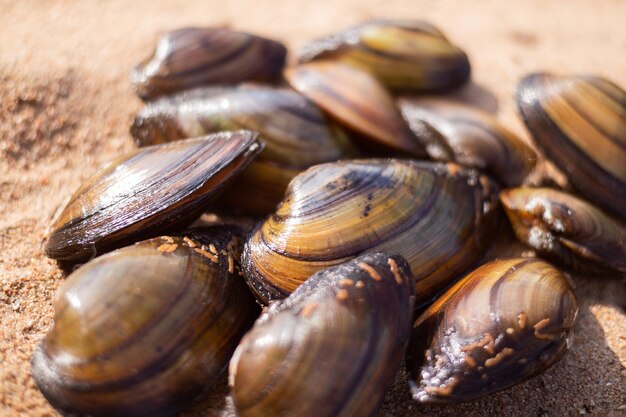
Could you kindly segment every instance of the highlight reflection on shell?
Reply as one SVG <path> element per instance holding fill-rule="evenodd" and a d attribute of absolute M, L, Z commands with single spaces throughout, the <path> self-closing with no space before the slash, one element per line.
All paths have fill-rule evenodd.
<path fill-rule="evenodd" d="M 76 262 L 125 245 L 175 229 L 190 223 L 204 211 L 218 191 L 222 190 L 263 148 L 257 141 L 257 134 L 249 131 L 240 131 L 216 134 L 205 137 L 142 148 L 112 162 L 85 182 L 75 193 L 53 224 L 45 247 L 46 255 L 51 258 Z"/>
<path fill-rule="evenodd" d="M 267 81 L 279 77 L 285 64 L 286 48 L 279 42 L 258 36 L 221 28 L 196 28 L 192 27 L 179 29 L 165 34 L 160 38 L 153 55 L 138 65 L 132 72 L 131 79 L 138 95 L 144 99 L 152 99 L 192 87 L 209 84 L 233 84 L 244 81 Z"/>
<path fill-rule="evenodd" d="M 577 301 L 568 280 L 557 270 L 542 260 L 517 258 L 493 261 L 480 267 L 459 281 L 422 314 L 415 323 L 407 358 L 412 396 L 419 402 L 444 404 L 468 401 L 513 386 L 542 372 L 554 364 L 567 350 L 567 338 L 577 314 Z"/>
<path fill-rule="evenodd" d="M 523 79 L 518 86 L 517 97 L 518 105 L 527 127 L 538 144 L 547 155 L 569 178 L 571 185 L 590 200 L 626 220 L 626 146 L 626 91 L 609 81 L 598 77 L 586 76 L 557 76 L 546 74 L 531 74 Z"/>
<path fill-rule="evenodd" d="M 415 157 L 425 157 L 426 153 L 418 137 L 413 134 L 396 107 L 392 98 L 382 85 L 373 77 L 364 71 L 340 63 L 325 61 L 316 61 L 285 70 L 285 77 L 292 87 L 314 102 L 331 116 L 346 127 L 379 146 L 393 150 L 407 153 Z"/>
<path fill-rule="evenodd" d="M 500 196 L 501 201 L 518 239 L 535 250 L 538 255 L 565 265 L 571 268 L 589 272 L 603 272 L 610 270 L 626 273 L 626 228 L 620 223 L 614 220 L 593 205 L 575 197 L 559 191 L 545 188 L 517 188 L 503 191 Z"/>
<path fill-rule="evenodd" d="M 98 416 L 171 416 L 191 404 L 191 400 L 214 382 L 226 366 L 241 337 L 251 326 L 258 313 L 258 307 L 239 274 L 240 237 L 232 229 L 220 227 L 195 230 L 183 237 L 160 237 L 117 250 L 87 263 L 70 275 L 58 291 L 55 303 L 55 324 L 34 354 L 32 369 L 33 375 L 40 390 L 55 407 L 67 412 Z"/>
<path fill-rule="evenodd" d="M 401 256 L 376 253 L 362 256 L 344 264 L 318 272 L 286 299 L 271 305 L 241 342 L 230 364 L 230 384 L 235 406 L 241 417 L 342 416 L 373 416 L 398 368 L 407 344 L 413 308 L 413 281 L 409 266 Z"/>
<path fill-rule="evenodd" d="M 300 52 L 300 60 L 304 62 L 318 59 L 335 60 L 369 71 L 388 87 L 395 90 L 440 91 L 458 87 L 467 81 L 470 75 L 470 65 L 466 54 L 446 38 L 443 33 L 430 24 L 422 21 L 396 20 L 372 20 L 327 37 L 316 40 L 304 46 Z"/>
<path fill-rule="evenodd" d="M 264 302 L 286 296 L 317 271 L 350 260 L 362 253 L 382 250 L 400 254 L 409 262 L 416 280 L 417 304 L 425 302 L 478 261 L 490 243 L 499 222 L 497 187 L 485 177 L 457 166 L 414 161 L 373 159 L 335 162 L 316 166 L 299 175 L 291 182 L 284 199 L 274 213 L 254 229 L 245 245 L 242 263 L 247 281 L 259 299 Z"/>
<path fill-rule="evenodd" d="M 238 87 L 200 88 L 149 103 L 136 117 L 131 130 L 137 144 L 143 146 L 222 131 L 244 129 L 259 132 L 259 140 L 265 144 L 265 149 L 222 198 L 223 203 L 240 210 L 265 214 L 274 209 L 281 198 L 290 180 L 301 171 L 315 164 L 337 160 L 355 152 L 342 129 L 330 122 L 314 104 L 298 93 L 290 90 L 259 86 Z"/>
<path fill-rule="evenodd" d="M 434 128 L 440 135 L 432 134 L 432 139 L 426 148 L 432 159 L 454 162 L 466 167 L 476 168 L 491 175 L 504 185 L 513 186 L 521 184 L 534 167 L 536 162 L 536 153 L 518 137 L 489 114 L 469 106 L 447 100 L 434 98 L 400 98 L 398 105 L 404 117 L 416 134 L 428 131 L 428 127 Z"/>

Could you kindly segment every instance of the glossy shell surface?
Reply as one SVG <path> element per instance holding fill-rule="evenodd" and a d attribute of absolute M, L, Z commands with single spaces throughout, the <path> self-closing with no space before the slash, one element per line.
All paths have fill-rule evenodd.
<path fill-rule="evenodd" d="M 181 237 L 160 237 L 117 250 L 91 261 L 72 273 L 56 293 L 54 325 L 34 354 L 32 369 L 36 383 L 48 400 L 61 410 L 82 415 L 109 416 L 169 416 L 190 405 L 194 397 L 211 386 L 226 366 L 241 337 L 251 326 L 259 310 L 239 273 L 240 238 L 225 228 L 210 228 Z"/>
<path fill-rule="evenodd" d="M 152 56 L 135 67 L 131 75 L 131 80 L 139 96 L 144 99 L 152 99 L 196 86 L 212 84 L 233 84 L 247 80 L 268 81 L 279 77 L 285 64 L 286 48 L 279 42 L 254 35 L 222 28 L 199 28 L 192 27 L 180 29 L 164 34 L 159 40 Z"/>
<path fill-rule="evenodd" d="M 430 24 L 422 21 L 396 20 L 372 20 L 333 35 L 313 41 L 303 47 L 300 52 L 300 58 L 303 62 L 320 59 L 335 60 L 349 64 L 368 71 L 378 78 L 383 84 L 394 90 L 437 91 L 446 90 L 460 86 L 468 80 L 470 75 L 470 66 L 467 55 L 445 37 L 443 33 Z"/>
<path fill-rule="evenodd" d="M 621 217 L 626 220 L 626 92 L 615 84 L 605 79 L 589 76 L 558 76 L 547 74 L 533 74 L 524 78 L 518 86 L 517 95 L 518 106 L 528 129 L 539 146 L 558 167 L 565 172 L 572 186 L 591 201 Z"/>
<path fill-rule="evenodd" d="M 416 280 L 416 292 L 418 303 L 426 301 L 476 263 L 490 243 L 499 222 L 497 195 L 497 187 L 485 177 L 454 165 L 398 160 L 373 159 L 346 161 L 318 165 L 297 176 L 291 183 L 283 200 L 276 211 L 254 229 L 245 245 L 242 263 L 248 283 L 262 302 L 285 297 L 318 270 L 345 262 L 364 252 L 383 250 L 401 254 L 409 263 Z"/>
<path fill-rule="evenodd" d="M 413 282 L 409 266 L 400 256 L 377 253 L 362 256 L 342 265 L 318 272 L 288 298 L 273 304 L 257 321 L 253 329 L 246 335 L 237 349 L 230 366 L 230 384 L 235 406 L 241 417 L 278 417 L 305 416 L 328 417 L 370 416 L 375 413 L 388 385 L 397 371 L 407 344 L 413 308 Z"/>
<path fill-rule="evenodd" d="M 538 255 L 583 272 L 605 272 L 609 270 L 626 274 L 626 227 L 620 222 L 613 219 L 591 204 L 570 194 L 547 188 L 516 188 L 502 191 L 500 199 L 518 239 L 535 250 Z"/>
<path fill-rule="evenodd" d="M 506 186 L 520 185 L 532 170 L 536 162 L 536 153 L 517 136 L 505 127 L 492 116 L 478 109 L 448 100 L 435 98 L 403 98 L 398 101 L 398 106 L 409 125 L 418 134 L 428 130 L 428 126 L 434 128 L 441 135 L 432 135 L 433 139 L 426 148 L 432 159 L 454 162 L 466 167 L 476 168 L 490 175 Z"/>
<path fill-rule="evenodd" d="M 148 147 L 133 152 L 111 163 L 88 180 L 79 188 L 53 223 L 45 248 L 47 256 L 56 259 L 70 261 L 86 260 L 107 251 L 190 223 L 204 211 L 218 191 L 222 190 L 262 149 L 253 132 L 241 131 L 216 134 L 210 136 Z"/>
<path fill-rule="evenodd" d="M 416 157 L 425 157 L 426 153 L 420 142 L 420 138 L 414 135 L 402 117 L 392 98 L 382 85 L 372 76 L 366 72 L 341 63 L 325 61 L 317 61 L 290 68 L 285 71 L 285 76 L 291 86 L 314 102 L 340 123 L 378 145 L 392 150 L 404 152 Z"/>
<path fill-rule="evenodd" d="M 516 258 L 496 260 L 482 266 L 459 281 L 421 315 L 415 323 L 407 360 L 413 398 L 422 403 L 446 404 L 473 400 L 487 394 L 513 386 L 544 371 L 556 362 L 567 349 L 567 338 L 577 314 L 577 302 L 571 286 L 565 276 L 549 264 L 541 260 Z"/>

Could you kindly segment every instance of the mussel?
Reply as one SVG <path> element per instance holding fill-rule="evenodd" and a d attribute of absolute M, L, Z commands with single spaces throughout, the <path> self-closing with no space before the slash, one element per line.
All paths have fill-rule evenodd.
<path fill-rule="evenodd" d="M 253 328 L 242 340 L 231 361 L 229 380 L 235 406 L 241 417 L 288 417 L 305 416 L 328 417 L 370 416 L 375 413 L 401 362 L 409 336 L 413 302 L 413 280 L 408 264 L 401 256 L 376 253 L 362 256 L 342 265 L 318 272 L 286 299 L 275 303 L 258 319 Z"/>
<path fill-rule="evenodd" d="M 315 272 L 350 260 L 362 253 L 381 250 L 401 254 L 409 263 L 416 280 L 417 305 L 425 302 L 475 264 L 490 244 L 500 219 L 496 185 L 486 177 L 454 165 L 400 160 L 371 159 L 342 161 L 315 166 L 294 178 L 276 211 L 254 229 L 245 244 L 242 262 L 246 279 L 258 298 L 264 303 L 287 296 Z"/>
<path fill-rule="evenodd" d="M 259 140 L 265 144 L 265 149 L 251 164 L 221 200 L 230 206 L 244 211 L 265 214 L 273 210 L 283 195 L 290 180 L 301 171 L 315 164 L 332 161 L 354 154 L 354 150 L 343 130 L 328 120 L 314 104 L 303 96 L 291 90 L 259 86 L 249 86 L 234 88 L 199 88 L 170 97 L 163 98 L 149 104 L 137 115 L 130 131 L 139 147 L 221 131 L 245 129 L 260 132 Z"/>
<path fill-rule="evenodd" d="M 455 88 L 465 83 L 470 77 L 470 66 L 467 55 L 445 37 L 443 33 L 430 24 L 422 21 L 396 20 L 372 20 L 327 37 L 316 40 L 304 46 L 300 52 L 300 60 L 304 62 L 319 59 L 337 60 L 369 71 L 388 87 L 394 90 L 440 91 Z"/>
<path fill-rule="evenodd" d="M 183 237 L 165 236 L 142 242 L 115 251 L 91 261 L 72 273 L 56 293 L 54 325 L 33 355 L 32 372 L 38 387 L 51 404 L 66 412 L 97 416 L 170 416 L 187 407 L 195 396 L 210 387 L 225 368 L 241 337 L 252 325 L 259 312 L 257 306 L 239 274 L 240 236 L 226 226 L 193 231 Z"/>
<path fill-rule="evenodd" d="M 537 259 L 514 258 L 493 261 L 480 267 L 459 281 L 421 315 L 415 323 L 407 358 L 412 396 L 418 402 L 446 404 L 473 400 L 487 394 L 508 388 L 541 373 L 555 363 L 567 351 L 569 334 L 577 313 L 576 297 L 566 277 L 548 263 Z"/>
<path fill-rule="evenodd" d="M 77 190 L 53 224 L 47 240 L 45 251 L 47 256 L 54 259 L 76 262 L 90 258 L 107 251 L 184 226 L 200 215 L 219 191 L 251 162 L 262 149 L 262 145 L 257 141 L 257 134 L 249 131 L 239 131 L 215 134 L 199 138 L 142 148 L 114 161 L 93 176 Z"/>
<path fill-rule="evenodd" d="M 131 75 L 131 80 L 139 96 L 143 99 L 150 99 L 200 85 L 215 84 L 233 84 L 244 81 L 268 81 L 280 77 L 286 58 L 286 48 L 280 42 L 254 35 L 222 28 L 199 28 L 192 27 L 180 29 L 164 34 L 159 40 L 153 55 L 136 66 Z"/>
<path fill-rule="evenodd" d="M 316 61 L 285 70 L 285 77 L 292 87 L 313 101 L 335 119 L 368 140 L 381 147 L 410 154 L 412 156 L 420 158 L 427 156 L 418 136 L 417 138 L 403 119 L 392 98 L 382 85 L 372 76 L 366 72 L 341 63 L 325 61 Z"/>
<path fill-rule="evenodd" d="M 516 188 L 503 191 L 499 197 L 518 239 L 535 250 L 538 255 L 572 268 L 587 272 L 603 272 L 607 270 L 626 273 L 626 226 L 612 219 L 590 203 L 560 191 L 544 188 Z"/>
<path fill-rule="evenodd" d="M 590 200 L 626 220 L 626 92 L 614 83 L 602 78 L 590 76 L 558 76 L 547 74 L 531 74 L 523 79 L 518 86 L 517 95 L 518 106 L 526 125 L 539 146 L 556 165 L 567 174 L 572 186 Z"/>
<path fill-rule="evenodd" d="M 506 128 L 492 116 L 475 108 L 448 100 L 433 98 L 400 98 L 398 102 L 398 106 L 407 122 L 417 135 L 429 131 L 428 127 L 436 129 L 439 135 L 432 134 L 432 141 L 425 147 L 432 159 L 455 162 L 462 166 L 480 169 L 508 187 L 520 185 L 536 164 L 536 153 L 517 136 Z"/>

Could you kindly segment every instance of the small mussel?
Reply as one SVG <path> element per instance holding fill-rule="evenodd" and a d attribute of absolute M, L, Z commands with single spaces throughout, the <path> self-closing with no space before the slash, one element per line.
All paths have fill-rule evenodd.
<path fill-rule="evenodd" d="M 398 100 L 398 105 L 404 117 L 417 135 L 429 131 L 428 127 L 434 128 L 441 135 L 432 135 L 433 139 L 425 146 L 432 159 L 455 162 L 463 166 L 480 169 L 493 177 L 506 186 L 520 185 L 534 167 L 536 162 L 536 153 L 518 137 L 507 129 L 492 116 L 475 108 L 448 100 L 433 98 L 402 98 Z"/>
<path fill-rule="evenodd" d="M 150 99 L 200 85 L 213 84 L 233 84 L 244 81 L 266 81 L 279 78 L 285 63 L 287 49 L 279 42 L 258 36 L 221 28 L 184 28 L 167 33 L 160 38 L 152 57 L 148 58 L 133 69 L 131 80 L 138 95 L 143 99 Z"/>
<path fill-rule="evenodd" d="M 626 92 L 614 83 L 598 77 L 586 76 L 557 76 L 546 74 L 533 74 L 524 78 L 518 86 L 517 99 L 519 108 L 527 127 L 538 144 L 547 155 L 568 177 L 572 186 L 591 201 L 621 217 L 626 220 Z"/>
<path fill-rule="evenodd" d="M 373 416 L 401 362 L 408 340 L 413 309 L 413 280 L 408 264 L 401 256 L 375 253 L 362 256 L 342 265 L 318 272 L 286 299 L 275 303 L 259 318 L 251 331 L 244 336 L 231 361 L 229 380 L 235 406 L 241 417 L 293 417 L 304 416 L 328 417 Z"/>
<path fill-rule="evenodd" d="M 362 139 L 366 139 L 381 147 L 406 153 L 419 158 L 427 156 L 419 138 L 415 136 L 396 107 L 393 99 L 381 84 L 372 76 L 366 72 L 341 63 L 325 61 L 316 61 L 285 70 L 285 76 L 292 87 L 313 101 L 332 117 L 347 127 L 360 135 Z"/>
<path fill-rule="evenodd" d="M 318 165 L 307 170 L 293 180 L 277 210 L 253 230 L 245 245 L 242 261 L 247 282 L 262 302 L 285 297 L 317 271 L 345 262 L 365 252 L 382 250 L 401 254 L 409 263 L 416 281 L 417 304 L 425 302 L 475 264 L 489 245 L 500 220 L 497 187 L 486 177 L 454 165 L 389 159 L 343 161 Z"/>
<path fill-rule="evenodd" d="M 577 313 L 577 300 L 566 277 L 549 264 L 541 260 L 516 258 L 493 261 L 477 269 L 459 281 L 421 315 L 415 323 L 407 358 L 412 396 L 418 402 L 447 404 L 473 400 L 487 394 L 508 388 L 541 373 L 555 363 L 568 349 L 567 339 Z"/>
<path fill-rule="evenodd" d="M 257 141 L 257 134 L 248 130 L 223 133 L 143 148 L 112 162 L 88 180 L 71 198 L 67 205 L 54 222 L 48 237 L 45 250 L 47 256 L 54 259 L 75 262 L 86 260 L 104 252 L 181 227 L 195 220 L 206 208 L 216 194 L 225 187 L 227 183 L 243 170 L 262 149 L 262 145 Z"/>
<path fill-rule="evenodd" d="M 318 107 L 299 93 L 287 89 L 257 86 L 233 88 L 199 88 L 150 103 L 137 115 L 130 131 L 139 147 L 221 131 L 245 129 L 259 132 L 259 140 L 265 144 L 265 149 L 224 196 L 222 202 L 244 211 L 265 214 L 273 210 L 282 197 L 290 180 L 301 171 L 316 164 L 338 160 L 355 152 L 347 137 L 341 128 L 327 119 Z"/>
<path fill-rule="evenodd" d="M 603 272 L 610 270 L 626 274 L 626 227 L 618 221 L 612 219 L 590 203 L 560 191 L 544 188 L 518 188 L 503 191 L 500 196 L 501 201 L 518 239 L 535 250 L 538 255 L 562 264 L 570 268 L 588 272 Z"/>
<path fill-rule="evenodd" d="M 52 405 L 73 415 L 114 416 L 170 416 L 188 406 L 193 398 L 213 384 L 222 373 L 243 334 L 251 327 L 260 310 L 238 273 L 240 240 L 237 233 L 226 227 L 215 227 L 195 231 L 183 237 L 160 237 L 117 250 L 87 263 L 70 275 L 57 292 L 54 325 L 33 355 L 32 372 L 38 387 Z"/>
<path fill-rule="evenodd" d="M 422 21 L 394 20 L 372 20 L 328 37 L 316 40 L 304 46 L 299 54 L 302 62 L 321 59 L 337 60 L 369 71 L 388 87 L 394 90 L 440 91 L 455 88 L 465 83 L 470 77 L 470 66 L 467 55 L 445 37 L 443 33 L 430 24 Z"/>

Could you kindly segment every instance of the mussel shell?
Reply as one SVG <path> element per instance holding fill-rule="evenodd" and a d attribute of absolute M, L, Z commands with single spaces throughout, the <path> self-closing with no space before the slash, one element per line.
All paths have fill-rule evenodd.
<path fill-rule="evenodd" d="M 343 161 L 315 166 L 300 174 L 291 182 L 284 198 L 275 212 L 253 230 L 245 245 L 242 261 L 247 282 L 262 302 L 286 297 L 315 272 L 350 260 L 362 253 L 382 250 L 401 254 L 409 263 L 416 280 L 417 304 L 427 301 L 478 261 L 490 243 L 500 220 L 496 186 L 485 177 L 457 166 L 405 160 L 372 159 Z"/>
<path fill-rule="evenodd" d="M 398 369 L 407 344 L 413 307 L 413 280 L 408 264 L 401 256 L 376 253 L 362 256 L 342 265 L 318 272 L 286 299 L 275 303 L 258 319 L 254 327 L 242 340 L 231 361 L 229 383 L 238 415 L 243 417 L 288 416 L 369 416 L 374 414 L 383 397 L 386 388 Z"/>
<path fill-rule="evenodd" d="M 367 70 L 389 88 L 396 90 L 437 91 L 448 90 L 464 84 L 470 78 L 470 65 L 467 55 L 444 36 L 442 32 L 430 24 L 422 21 L 396 20 L 372 20 L 333 35 L 313 41 L 303 47 L 300 52 L 300 62 L 322 59 L 337 60 Z"/>
<path fill-rule="evenodd" d="M 203 212 L 216 194 L 247 165 L 263 149 L 256 139 L 258 134 L 248 131 L 215 134 L 205 137 L 142 148 L 111 163 L 84 183 L 73 196 L 53 224 L 45 248 L 46 254 L 49 258 L 76 262 L 145 238 L 151 237 L 191 222 Z"/>
<path fill-rule="evenodd" d="M 222 28 L 197 28 L 191 27 L 180 29 L 164 34 L 159 40 L 153 55 L 135 67 L 131 75 L 131 80 L 139 96 L 143 99 L 153 99 L 159 96 L 201 85 L 212 84 L 233 84 L 247 80 L 268 81 L 279 77 L 285 64 L 286 48 L 280 42 L 254 35 Z"/>
<path fill-rule="evenodd" d="M 420 142 L 420 138 L 416 137 L 403 119 L 392 98 L 382 85 L 372 76 L 366 72 L 341 63 L 325 61 L 316 61 L 285 70 L 285 77 L 292 87 L 313 101 L 341 124 L 379 145 L 397 151 L 404 152 L 416 157 L 425 157 L 426 153 Z"/>
<path fill-rule="evenodd" d="M 517 136 L 488 114 L 475 108 L 448 100 L 433 98 L 402 98 L 398 100 L 398 105 L 405 119 L 414 131 L 421 132 L 425 131 L 424 124 L 438 130 L 441 135 L 433 135 L 433 142 L 426 148 L 432 159 L 455 162 L 462 166 L 479 169 L 490 175 L 506 186 L 520 185 L 536 164 L 536 153 Z"/>
<path fill-rule="evenodd" d="M 414 325 L 407 361 L 413 398 L 422 403 L 453 403 L 473 400 L 484 395 L 510 387 L 541 373 L 557 361 L 567 349 L 567 337 L 577 314 L 577 300 L 566 277 L 548 263 L 540 260 L 515 258 L 493 261 L 480 267 L 459 281 L 420 316 Z"/>
<path fill-rule="evenodd" d="M 96 416 L 169 416 L 190 405 L 192 399 L 215 382 L 226 366 L 239 341 L 258 315 L 258 307 L 238 273 L 240 238 L 229 228 L 215 227 L 193 232 L 185 237 L 160 237 L 117 250 L 87 263 L 70 275 L 57 292 L 54 325 L 33 355 L 32 372 L 38 387 L 52 404 L 63 411 Z"/>
<path fill-rule="evenodd" d="M 518 86 L 517 95 L 518 105 L 526 125 L 539 146 L 556 165 L 566 173 L 572 186 L 591 201 L 625 219 L 626 215 L 626 134 L 626 92 L 615 84 L 602 78 L 587 76 L 557 76 L 546 74 L 533 74 L 524 78 Z"/>
<path fill-rule="evenodd" d="M 585 272 L 604 272 L 608 270 L 626 273 L 626 226 L 612 219 L 590 203 L 560 191 L 544 188 L 516 188 L 503 191 L 499 197 L 518 239 L 535 250 L 538 255 L 572 268 Z"/>

